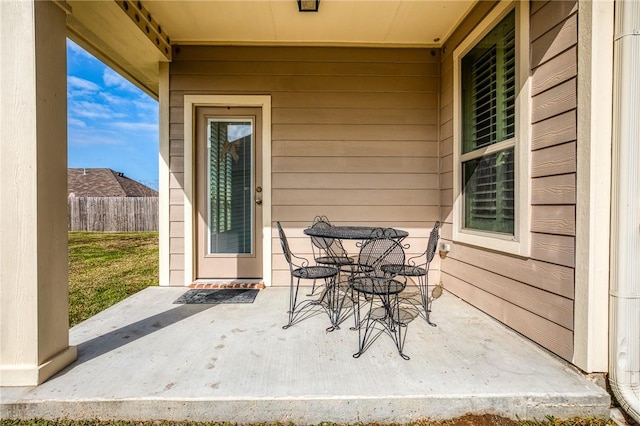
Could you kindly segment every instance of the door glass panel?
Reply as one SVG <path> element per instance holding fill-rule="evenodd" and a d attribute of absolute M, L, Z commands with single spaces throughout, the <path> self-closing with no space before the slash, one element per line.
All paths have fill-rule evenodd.
<path fill-rule="evenodd" d="M 208 206 L 209 254 L 253 254 L 253 199 L 252 201 L 253 187 L 253 120 L 248 118 L 211 118 L 207 120 L 208 160 L 208 187 L 209 201 Z"/>

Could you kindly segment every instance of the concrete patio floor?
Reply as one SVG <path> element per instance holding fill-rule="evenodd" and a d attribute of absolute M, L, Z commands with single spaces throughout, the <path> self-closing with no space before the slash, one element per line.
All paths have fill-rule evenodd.
<path fill-rule="evenodd" d="M 351 318 L 338 330 L 327 334 L 328 316 L 319 314 L 285 330 L 288 290 L 280 287 L 261 290 L 252 304 L 189 305 L 173 304 L 188 289 L 150 287 L 82 323 L 70 330 L 70 344 L 78 346 L 78 360 L 37 388 L 1 388 L 1 418 L 64 418 L 87 419 L 227 421 L 237 423 L 260 422 L 290 422 L 298 424 L 374 422 L 403 423 L 425 418 L 446 419 L 470 413 L 500 415 L 515 419 L 544 419 L 548 414 L 562 419 L 576 416 L 608 418 L 610 395 L 561 360 L 447 292 L 434 302 L 432 318 L 439 326 L 431 327 L 419 318 L 410 323 L 405 349 L 411 360 L 402 360 L 389 337 L 383 335 L 358 360 L 351 357 L 357 348 L 357 332 L 349 329 Z"/>

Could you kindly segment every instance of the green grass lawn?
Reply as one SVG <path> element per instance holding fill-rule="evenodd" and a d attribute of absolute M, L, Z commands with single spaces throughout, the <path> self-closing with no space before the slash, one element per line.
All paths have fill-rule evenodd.
<path fill-rule="evenodd" d="M 92 316 L 133 294 L 149 286 L 158 285 L 158 232 L 124 232 L 120 233 L 98 232 L 69 232 L 69 283 L 70 299 L 69 322 L 71 327 Z"/>

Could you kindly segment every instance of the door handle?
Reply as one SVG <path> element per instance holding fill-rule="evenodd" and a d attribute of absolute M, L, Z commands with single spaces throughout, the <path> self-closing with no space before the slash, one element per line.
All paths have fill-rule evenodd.
<path fill-rule="evenodd" d="M 261 205 L 262 203 L 262 199 L 260 198 L 256 198 L 255 202 L 257 203 L 255 204 Z"/>

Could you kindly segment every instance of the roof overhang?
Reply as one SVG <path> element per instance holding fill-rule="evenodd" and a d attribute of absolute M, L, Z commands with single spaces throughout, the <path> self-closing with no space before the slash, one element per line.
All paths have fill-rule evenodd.
<path fill-rule="evenodd" d="M 177 44 L 238 45 L 365 46 L 372 47 L 440 47 L 475 4 L 475 0 L 320 0 L 319 12 L 299 13 L 296 0 L 241 0 L 159 1 L 103 0 L 91 1 L 67 0 L 72 10 L 67 19 L 70 38 L 151 95 L 157 98 L 158 88 L 158 62 L 170 61 L 170 46 Z"/>

